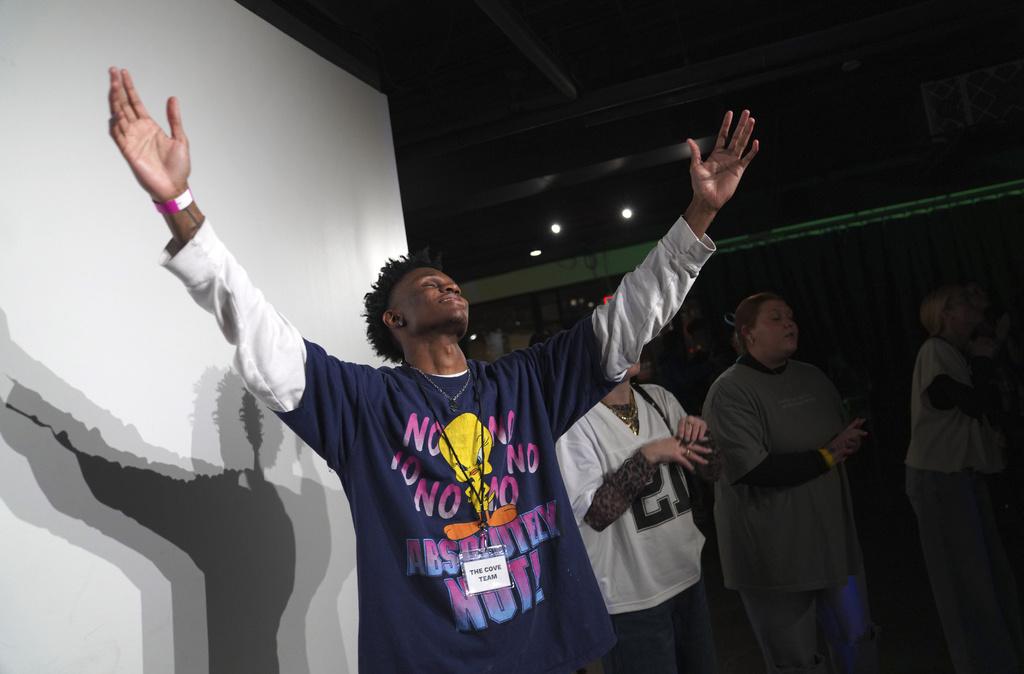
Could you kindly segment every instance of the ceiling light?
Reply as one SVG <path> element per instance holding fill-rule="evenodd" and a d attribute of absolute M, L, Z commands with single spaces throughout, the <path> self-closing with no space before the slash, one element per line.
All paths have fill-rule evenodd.
<path fill-rule="evenodd" d="M 531 257 L 536 257 L 541 255 L 542 251 L 538 249 L 530 252 Z"/>
<path fill-rule="evenodd" d="M 556 223 L 555 223 L 551 225 L 551 231 L 556 234 L 557 234 L 561 232 L 561 228 L 560 224 Z"/>
<path fill-rule="evenodd" d="M 630 208 L 624 208 L 621 214 L 623 218 L 627 219 L 631 218 L 633 214 Z"/>

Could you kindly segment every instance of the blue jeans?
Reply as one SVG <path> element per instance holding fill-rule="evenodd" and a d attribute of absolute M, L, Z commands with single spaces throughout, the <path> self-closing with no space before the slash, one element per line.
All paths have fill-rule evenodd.
<path fill-rule="evenodd" d="M 618 643 L 601 659 L 605 674 L 716 674 L 717 662 L 712 634 L 704 581 L 702 577 L 696 584 L 657 606 L 639 611 L 610 615 Z"/>

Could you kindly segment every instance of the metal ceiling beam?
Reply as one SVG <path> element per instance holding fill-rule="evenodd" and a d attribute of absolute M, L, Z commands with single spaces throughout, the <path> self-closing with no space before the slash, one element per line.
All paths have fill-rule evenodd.
<path fill-rule="evenodd" d="M 555 58 L 527 25 L 504 0 L 476 0 L 476 4 L 509 38 L 532 63 L 570 100 L 577 100 L 577 90 L 571 79 Z"/>
<path fill-rule="evenodd" d="M 235 0 L 238 4 L 325 59 L 379 91 L 381 87 L 379 57 L 375 51 L 358 38 L 359 34 L 368 32 L 365 19 L 353 12 L 341 17 L 337 12 L 327 11 L 341 6 L 329 6 L 326 10 L 317 5 L 299 0 Z"/>
<path fill-rule="evenodd" d="M 685 143 L 678 143 L 669 146 L 583 166 L 554 174 L 517 182 L 481 192 L 457 193 L 440 193 L 436 190 L 424 190 L 421 194 L 403 195 L 403 208 L 410 212 L 415 212 L 417 219 L 432 220 L 530 197 L 555 189 L 563 189 L 604 178 L 622 175 L 671 163 L 689 161 L 691 156 L 689 146 Z M 695 140 L 703 152 L 709 153 L 714 147 L 717 136 L 708 136 Z"/>
<path fill-rule="evenodd" d="M 586 94 L 581 99 L 531 115 L 472 129 L 452 129 L 447 133 L 405 142 L 397 147 L 400 160 L 439 154 L 542 127 L 675 93 L 683 93 L 681 99 L 686 102 L 713 95 L 722 85 L 736 78 L 756 76 L 761 81 L 783 78 L 810 62 L 818 66 L 830 56 L 845 59 L 850 52 L 883 42 L 895 43 L 894 38 L 899 38 L 904 43 L 933 38 L 937 31 L 953 32 L 968 22 L 1007 20 L 1021 15 L 1020 2 L 988 2 L 989 10 L 985 11 L 959 4 L 951 6 L 947 0 L 931 0 L 922 3 L 869 18 L 745 51 Z"/>

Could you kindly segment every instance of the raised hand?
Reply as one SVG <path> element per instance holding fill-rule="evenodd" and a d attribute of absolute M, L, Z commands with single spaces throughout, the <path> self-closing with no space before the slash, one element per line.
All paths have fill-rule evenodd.
<path fill-rule="evenodd" d="M 167 136 L 157 123 L 150 117 L 134 87 L 128 71 L 111 68 L 109 100 L 111 116 L 110 133 L 138 181 L 155 202 L 165 202 L 178 197 L 187 189 L 190 170 L 189 146 L 182 125 L 177 98 L 169 98 L 167 105 L 167 114 L 172 136 Z"/>
<path fill-rule="evenodd" d="M 719 210 L 733 195 L 745 170 L 759 150 L 758 140 L 750 144 L 755 121 L 745 109 L 741 114 L 731 138 L 729 132 L 732 122 L 732 111 L 726 112 L 713 152 L 702 162 L 699 148 L 693 139 L 687 139 L 691 154 L 690 170 L 693 199 L 684 216 L 691 228 L 698 237 L 703 235 Z M 748 144 L 751 150 L 746 152 Z"/>
<path fill-rule="evenodd" d="M 732 197 L 745 170 L 757 153 L 759 146 L 758 141 L 754 140 L 749 152 L 744 155 L 751 138 L 755 122 L 748 110 L 744 110 L 741 114 L 731 138 L 729 132 L 732 121 L 732 112 L 728 111 L 725 115 L 713 150 L 706 160 L 701 161 L 699 149 L 693 139 L 686 139 L 691 151 L 691 183 L 695 198 L 701 198 L 710 208 L 719 209 Z"/>

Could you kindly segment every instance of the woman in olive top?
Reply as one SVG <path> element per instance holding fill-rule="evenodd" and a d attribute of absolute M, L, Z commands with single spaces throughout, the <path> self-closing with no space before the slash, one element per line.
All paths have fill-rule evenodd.
<path fill-rule="evenodd" d="M 856 533 L 844 460 L 861 446 L 863 418 L 849 422 L 836 388 L 818 368 L 791 359 L 799 339 L 792 311 L 783 298 L 772 293 L 761 293 L 745 299 L 736 309 L 733 341 L 742 357 L 713 383 L 704 406 L 705 417 L 715 432 L 724 461 L 723 477 L 716 484 L 715 518 L 726 587 L 739 591 L 770 672 L 825 672 L 825 656 L 817 652 L 817 620 L 826 636 L 835 672 L 877 672 L 877 628 L 870 620 L 866 598 L 862 557 Z"/>

